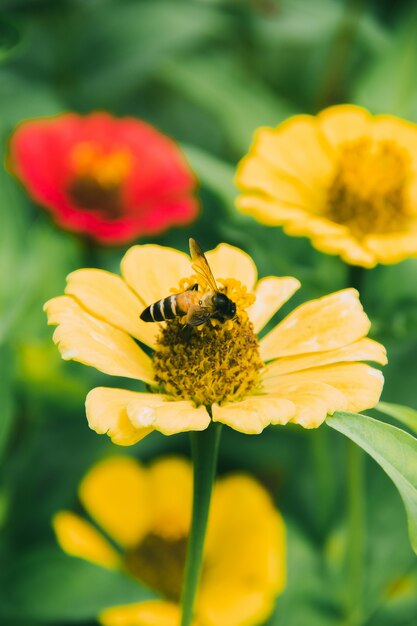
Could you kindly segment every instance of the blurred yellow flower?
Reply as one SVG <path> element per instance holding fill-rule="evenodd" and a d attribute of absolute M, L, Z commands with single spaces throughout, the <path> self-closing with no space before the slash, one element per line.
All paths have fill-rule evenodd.
<path fill-rule="evenodd" d="M 381 372 L 359 361 L 387 362 L 383 346 L 366 337 L 371 325 L 360 304 L 356 289 L 346 289 L 301 305 L 258 341 L 257 334 L 300 285 L 294 277 L 267 277 L 257 281 L 257 270 L 251 258 L 241 250 L 223 243 L 214 250 L 207 253 L 207 259 L 219 284 L 236 305 L 237 318 L 224 323 L 207 323 L 201 328 L 186 327 L 177 319 L 164 323 L 145 323 L 138 317 L 143 309 L 176 289 L 180 291 L 197 280 L 190 273 L 190 258 L 183 253 L 156 245 L 137 245 L 128 250 L 121 264 L 123 278 L 103 270 L 83 269 L 70 274 L 67 280 L 66 295 L 52 299 L 45 306 L 50 324 L 58 325 L 53 335 L 64 359 L 72 359 L 94 367 L 108 374 L 144 381 L 154 393 L 100 387 L 92 390 L 87 396 L 86 407 L 89 425 L 95 432 L 108 434 L 116 444 L 132 445 L 155 429 L 167 435 L 185 431 L 206 429 L 213 419 L 244 433 L 257 434 L 270 424 L 285 424 L 290 421 L 311 429 L 320 425 L 329 413 L 339 409 L 356 412 L 376 406 L 384 383 Z M 153 350 L 153 359 L 139 346 L 138 341 Z"/>
<path fill-rule="evenodd" d="M 347 263 L 370 268 L 379 263 L 395 263 L 411 256 L 417 256 L 417 125 L 390 115 L 373 116 L 364 109 L 353 105 L 338 105 L 326 109 L 316 116 L 297 115 L 274 128 L 260 128 L 256 133 L 251 149 L 238 166 L 236 182 L 242 193 L 237 200 L 237 207 L 243 212 L 268 225 L 282 225 L 287 235 L 308 236 L 317 249 L 327 253 L 340 255 Z"/>
<path fill-rule="evenodd" d="M 67 553 L 109 568 L 121 569 L 161 596 L 161 598 L 129 605 L 106 608 L 98 618 L 103 626 L 178 626 L 180 615 L 179 604 L 187 541 L 190 528 L 192 500 L 192 467 L 188 461 L 175 457 L 157 460 L 146 468 L 130 457 L 113 457 L 100 462 L 89 471 L 80 484 L 79 497 L 87 513 L 120 548 L 119 553 L 91 523 L 69 511 L 58 512 L 52 522 L 60 545 Z M 276 596 L 283 590 L 285 583 L 285 534 L 284 523 L 264 488 L 248 475 L 237 474 L 221 479 L 215 484 L 206 540 L 201 585 L 197 597 L 195 626 L 254 626 L 263 622 L 273 610 Z"/>

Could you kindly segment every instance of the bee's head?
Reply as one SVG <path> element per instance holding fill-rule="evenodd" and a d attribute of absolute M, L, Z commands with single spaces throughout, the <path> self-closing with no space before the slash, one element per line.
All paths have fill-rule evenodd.
<path fill-rule="evenodd" d="M 220 318 L 227 320 L 227 319 L 231 319 L 235 316 L 236 312 L 236 304 L 231 300 L 223 293 L 216 293 L 213 297 L 213 303 Z"/>

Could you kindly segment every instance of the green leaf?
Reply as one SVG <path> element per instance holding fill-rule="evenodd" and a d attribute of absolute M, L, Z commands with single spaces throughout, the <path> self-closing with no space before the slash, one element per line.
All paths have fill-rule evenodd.
<path fill-rule="evenodd" d="M 413 408 L 397 404 L 388 403 L 384 402 L 380 402 L 376 407 L 377 410 L 387 415 L 396 419 L 401 422 L 416 433 L 417 433 L 417 410 L 413 409 Z"/>
<path fill-rule="evenodd" d="M 255 26 L 254 30 L 259 40 L 257 42 L 262 48 L 264 61 L 270 60 L 264 49 L 272 48 L 274 51 L 287 52 L 291 61 L 293 60 L 291 56 L 298 47 L 302 47 L 303 51 L 308 45 L 317 46 L 334 33 L 343 16 L 343 6 L 339 3 L 332 0 L 280 0 L 277 10 L 262 13 L 258 10 L 258 15 L 254 15 Z M 289 61 L 284 58 L 276 58 L 275 62 L 278 68 Z M 309 59 L 304 59 L 305 64 Z"/>
<path fill-rule="evenodd" d="M 27 118 L 33 118 L 39 116 L 47 116 L 54 115 L 63 111 L 67 106 L 58 97 L 52 86 L 38 81 L 35 76 L 28 78 L 23 78 L 16 72 L 5 66 L 0 69 L 1 96 L 0 101 L 0 129 L 9 133 L 16 124 Z"/>
<path fill-rule="evenodd" d="M 7 59 L 16 49 L 21 39 L 19 31 L 17 27 L 11 22 L 1 17 L 0 20 L 0 61 Z"/>
<path fill-rule="evenodd" d="M 185 1 L 177 1 L 173 11 L 173 3 L 168 0 L 152 0 L 152 2 L 137 2 L 119 3 L 117 10 L 103 11 L 93 3 L 84 3 L 77 22 L 72 26 L 76 33 L 77 41 L 76 51 L 72 48 L 73 62 L 79 69 L 78 97 L 83 106 L 117 106 L 122 96 L 133 91 L 151 75 L 165 59 L 201 44 L 208 40 L 217 40 L 223 34 L 226 39 L 225 24 L 225 17 L 211 7 Z"/>
<path fill-rule="evenodd" d="M 120 604 L 143 601 L 155 597 L 154 594 L 120 572 L 106 569 L 74 557 L 70 557 L 54 548 L 48 548 L 35 551 L 14 560 L 0 578 L 0 617 L 38 620 L 43 623 L 50 622 L 55 623 L 59 621 L 72 622 L 94 619 L 103 609 Z"/>
<path fill-rule="evenodd" d="M 14 403 L 12 389 L 12 356 L 7 346 L 0 346 L 0 378 L 1 382 L 0 387 L 0 460 L 1 460 L 9 438 L 9 434 L 11 430 L 14 413 Z"/>
<path fill-rule="evenodd" d="M 25 234 L 29 226 L 25 218 L 24 201 L 14 182 L 7 173 L 4 167 L 0 166 L 0 274 L 2 278 L 0 282 L 0 318 L 4 315 L 11 298 L 15 296 L 17 289 L 16 273 L 18 273 L 22 255 L 21 251 L 25 243 Z M 7 136 L 1 136 L 1 140 L 5 141 Z M 1 104 L 0 106 L 0 117 L 1 115 Z"/>
<path fill-rule="evenodd" d="M 0 251 L 0 268 L 5 268 L 3 285 L 0 289 L 0 343 L 19 337 L 19 341 L 27 340 L 33 341 L 35 335 L 48 333 L 42 306 L 50 298 L 61 292 L 65 284 L 65 276 L 71 271 L 79 267 L 79 242 L 50 225 L 46 219 L 41 218 L 36 222 L 26 225 L 26 238 L 18 239 L 16 244 L 10 251 L 10 255 L 3 255 Z M 14 212 L 18 213 L 18 207 L 14 207 Z M 5 304 L 1 310 L 1 301 Z M 23 248 L 26 254 L 20 253 Z M 10 228 L 13 233 L 14 224 Z M 0 233 L 0 243 L 2 238 Z"/>
<path fill-rule="evenodd" d="M 275 126 L 294 112 L 290 105 L 276 95 L 260 80 L 250 74 L 229 55 L 220 53 L 207 55 L 194 56 L 168 62 L 164 67 L 161 78 L 172 87 L 204 110 L 208 111 L 220 125 L 228 140 L 239 156 L 248 149 L 253 133 L 257 127 L 264 125 Z"/>
<path fill-rule="evenodd" d="M 417 439 L 400 429 L 364 415 L 340 412 L 327 419 L 327 424 L 331 427 L 345 435 L 365 450 L 384 470 L 395 484 L 402 498 L 408 517 L 408 526 L 411 544 L 417 554 Z"/>
<path fill-rule="evenodd" d="M 417 91 L 415 78 L 417 70 L 417 39 L 415 35 L 417 20 L 417 12 L 415 8 L 412 12 L 407 12 L 392 40 L 386 40 L 385 45 L 381 45 L 379 57 L 367 70 L 360 74 L 352 96 L 352 102 L 367 107 L 374 113 L 390 113 L 405 117 L 413 121 L 417 121 Z"/>
<path fill-rule="evenodd" d="M 227 207 L 233 207 L 237 192 L 234 186 L 233 181 L 235 170 L 231 165 L 197 147 L 186 144 L 181 144 L 183 149 L 191 166 L 197 175 L 202 184 L 218 195 Z"/>

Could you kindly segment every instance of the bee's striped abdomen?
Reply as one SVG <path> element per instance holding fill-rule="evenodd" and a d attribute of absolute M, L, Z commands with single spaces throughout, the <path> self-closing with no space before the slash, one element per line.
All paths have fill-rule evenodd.
<path fill-rule="evenodd" d="M 154 303 L 149 306 L 141 313 L 140 317 L 143 321 L 148 322 L 157 322 L 161 321 L 174 319 L 177 314 L 176 297 L 177 296 L 173 295 L 166 298 L 164 298 Z"/>

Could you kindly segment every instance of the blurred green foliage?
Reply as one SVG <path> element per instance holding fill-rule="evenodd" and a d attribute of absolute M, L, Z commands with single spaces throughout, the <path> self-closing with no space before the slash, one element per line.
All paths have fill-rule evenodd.
<path fill-rule="evenodd" d="M 2 0 L 0 18 L 0 135 L 4 157 L 10 132 L 20 120 L 72 110 L 83 112 L 99 109 L 146 119 L 180 142 L 199 177 L 203 213 L 191 229 L 176 228 L 151 241 L 186 250 L 188 235 L 196 236 L 206 250 L 224 240 L 250 252 L 262 275 L 295 275 L 304 287 L 278 315 L 282 317 L 295 304 L 345 286 L 348 274 L 341 260 L 317 253 L 305 239 L 287 238 L 279 229 L 268 229 L 234 212 L 233 168 L 248 147 L 253 130 L 260 125 L 275 125 L 293 113 L 314 112 L 326 104 L 349 101 L 369 107 L 373 111 L 397 114 L 417 122 L 417 12 L 414 1 L 397 3 L 355 0 L 13 0 Z M 116 449 L 109 441 L 88 430 L 83 407 L 86 391 L 108 378 L 78 364 L 61 362 L 42 312 L 43 302 L 62 292 L 67 272 L 91 264 L 116 271 L 124 249 L 87 249 L 81 240 L 58 230 L 3 168 L 0 174 L 0 449 L 2 472 L 0 482 L 0 621 L 6 625 L 93 624 L 98 610 L 110 604 L 137 600 L 146 592 L 122 577 L 60 554 L 49 523 L 55 510 L 76 506 L 76 489 L 81 476 L 93 462 Z M 345 468 L 346 442 L 341 435 L 325 427 L 314 433 L 292 427 L 276 427 L 253 439 L 227 430 L 221 445 L 220 471 L 249 470 L 270 489 L 288 525 L 288 586 L 268 624 L 272 626 L 329 626 L 345 624 L 346 576 Z M 411 626 L 417 623 L 417 565 L 407 541 L 406 523 L 399 494 L 372 460 L 368 460 L 366 481 L 368 534 L 364 557 L 366 567 L 363 614 L 365 626 Z M 417 407 L 417 260 L 367 272 L 361 300 L 373 322 L 373 336 L 387 346 L 390 362 L 386 370 L 385 401 Z M 145 461 L 166 452 L 188 454 L 187 437 L 166 438 L 155 434 L 127 451 Z"/>

